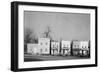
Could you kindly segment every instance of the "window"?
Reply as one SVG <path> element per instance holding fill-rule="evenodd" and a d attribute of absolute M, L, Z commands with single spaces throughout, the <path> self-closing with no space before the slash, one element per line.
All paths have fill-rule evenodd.
<path fill-rule="evenodd" d="M 67 45 L 67 49 L 69 46 L 70 45 Z"/>
<path fill-rule="evenodd" d="M 42 48 L 40 50 L 42 53 Z"/>
<path fill-rule="evenodd" d="M 58 48 L 58 45 L 55 47 Z"/>
<path fill-rule="evenodd" d="M 32 52 L 32 49 L 28 50 L 31 52 Z"/>
<path fill-rule="evenodd" d="M 47 48 L 44 50 L 47 51 Z"/>
<path fill-rule="evenodd" d="M 66 45 L 62 46 L 65 47 L 65 46 Z"/>
<path fill-rule="evenodd" d="M 55 45 L 53 45 L 53 48 L 55 48 Z"/>
<path fill-rule="evenodd" d="M 79 45 L 76 46 L 79 47 Z"/>
<path fill-rule="evenodd" d="M 48 44 L 46 41 L 46 46 Z"/>
<path fill-rule="evenodd" d="M 84 48 L 84 46 L 81 47 Z"/>
<path fill-rule="evenodd" d="M 74 45 L 74 48 L 76 48 L 76 45 Z"/>
<path fill-rule="evenodd" d="M 41 43 L 40 43 L 41 45 L 43 44 Z"/>

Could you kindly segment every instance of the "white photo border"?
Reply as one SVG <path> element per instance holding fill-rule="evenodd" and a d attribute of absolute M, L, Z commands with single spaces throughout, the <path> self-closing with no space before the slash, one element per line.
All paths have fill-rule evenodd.
<path fill-rule="evenodd" d="M 18 39 L 19 37 L 18 42 L 18 46 L 19 44 L 18 49 L 18 68 L 22 69 L 25 68 L 35 68 L 46 67 L 61 66 L 67 66 L 82 65 L 95 64 L 95 44 L 96 46 L 95 42 L 96 44 L 95 39 L 95 21 L 96 23 L 95 18 L 95 9 L 89 9 L 75 8 L 71 8 L 67 7 L 69 8 L 65 7 L 66 8 L 60 7 L 53 7 L 43 6 L 39 6 L 29 5 L 31 6 L 25 5 L 19 5 L 18 8 Z M 44 11 L 48 12 L 46 11 L 51 12 L 61 12 L 76 13 L 89 13 L 90 15 L 90 36 L 91 44 L 91 48 L 90 53 L 91 51 L 90 55 L 91 53 L 91 58 L 89 59 L 84 59 L 80 60 L 82 59 L 72 60 L 64 60 L 48 61 L 40 61 L 36 62 L 38 61 L 32 62 L 24 62 L 24 34 L 23 36 L 24 30 L 24 11 Z"/>

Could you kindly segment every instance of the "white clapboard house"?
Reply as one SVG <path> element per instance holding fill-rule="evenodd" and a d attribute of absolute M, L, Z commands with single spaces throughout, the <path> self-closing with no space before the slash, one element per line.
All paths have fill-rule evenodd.
<path fill-rule="evenodd" d="M 50 54 L 50 39 L 48 38 L 39 38 L 38 41 L 40 52 L 42 55 L 46 55 Z"/>
<path fill-rule="evenodd" d="M 79 52 L 81 56 L 88 56 L 89 54 L 89 42 L 87 41 L 80 41 L 80 52 Z"/>
<path fill-rule="evenodd" d="M 27 46 L 27 53 L 31 54 L 38 55 L 40 54 L 39 45 L 38 44 L 28 43 Z"/>
<path fill-rule="evenodd" d="M 52 41 L 51 44 L 51 55 L 59 55 L 60 49 L 60 43 L 56 41 Z"/>
<path fill-rule="evenodd" d="M 61 43 L 61 55 L 65 56 L 66 55 L 71 55 L 71 41 L 66 41 L 62 40 Z"/>

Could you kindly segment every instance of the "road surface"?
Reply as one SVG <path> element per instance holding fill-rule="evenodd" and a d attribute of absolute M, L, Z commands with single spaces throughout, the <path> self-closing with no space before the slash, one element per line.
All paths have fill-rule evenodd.
<path fill-rule="evenodd" d="M 34 61 L 44 61 L 57 60 L 69 60 L 74 59 L 72 60 L 79 59 L 88 59 L 90 58 L 83 57 L 71 56 L 58 56 L 46 55 L 33 55 L 25 54 L 24 56 L 24 60 L 25 62 Z"/>

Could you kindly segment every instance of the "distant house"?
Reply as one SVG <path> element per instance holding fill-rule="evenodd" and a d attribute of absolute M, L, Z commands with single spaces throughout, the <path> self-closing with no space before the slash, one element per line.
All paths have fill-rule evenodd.
<path fill-rule="evenodd" d="M 73 56 L 78 55 L 79 55 L 80 45 L 80 41 L 76 40 L 72 41 L 72 55 L 75 55 Z"/>
<path fill-rule="evenodd" d="M 89 53 L 89 42 L 87 41 L 80 41 L 80 52 L 79 53 L 83 56 L 87 56 Z"/>
<path fill-rule="evenodd" d="M 39 45 L 37 44 L 28 43 L 27 46 L 27 53 L 36 55 L 40 54 Z"/>
<path fill-rule="evenodd" d="M 60 43 L 56 41 L 52 41 L 51 44 L 51 55 L 59 55 L 60 49 Z"/>
<path fill-rule="evenodd" d="M 46 54 L 50 54 L 50 39 L 48 38 L 39 38 L 38 41 L 40 52 L 41 54 L 45 54 L 46 56 Z"/>
<path fill-rule="evenodd" d="M 61 41 L 61 55 L 71 55 L 71 41 L 63 41 L 65 40 Z"/>

